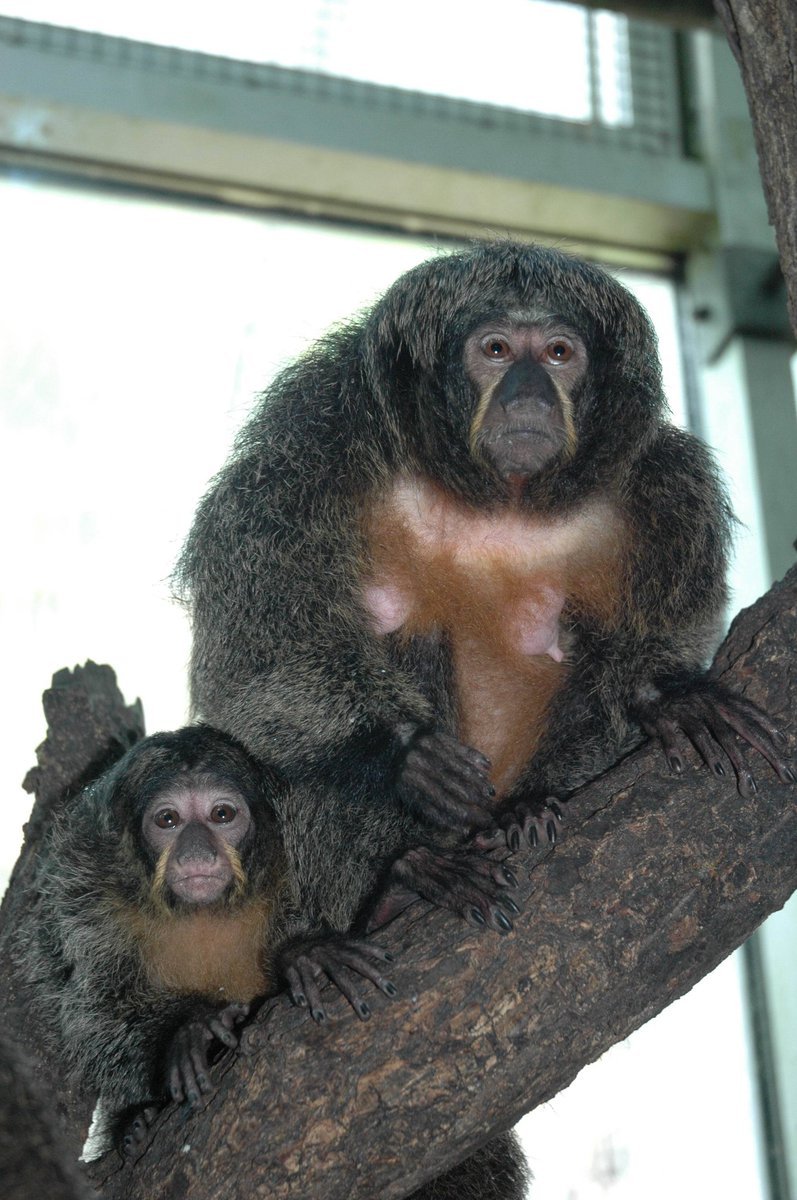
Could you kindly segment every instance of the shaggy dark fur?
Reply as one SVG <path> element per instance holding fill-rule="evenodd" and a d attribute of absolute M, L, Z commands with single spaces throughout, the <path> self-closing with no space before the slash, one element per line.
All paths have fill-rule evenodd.
<path fill-rule="evenodd" d="M 544 735 L 506 802 L 567 795 L 640 740 L 638 713 L 660 694 L 677 697 L 699 677 L 722 620 L 732 517 L 714 465 L 701 441 L 668 423 L 654 333 L 637 300 L 600 268 L 547 248 L 499 242 L 432 260 L 403 275 L 369 313 L 332 333 L 276 378 L 238 438 L 234 453 L 200 505 L 175 578 L 193 619 L 192 692 L 195 711 L 313 790 L 307 809 L 291 813 L 302 834 L 287 833 L 302 861 L 298 874 L 334 923 L 344 922 L 369 887 L 383 855 L 423 838 L 423 829 L 398 787 L 410 729 L 457 729 L 457 700 L 451 666 L 449 629 L 422 637 L 376 636 L 364 610 L 363 588 L 372 564 L 365 523 L 400 475 L 432 480 L 462 504 L 498 515 L 508 504 L 505 482 L 470 454 L 468 438 L 476 397 L 461 365 L 463 340 L 486 316 L 509 309 L 557 312 L 580 331 L 589 352 L 590 369 L 574 405 L 576 453 L 526 480 L 519 508 L 534 518 L 565 518 L 582 503 L 604 497 L 620 514 L 628 535 L 620 567 L 621 602 L 610 620 L 566 603 L 561 622 L 567 644 L 567 682 L 552 699 Z M 347 847 L 347 880 L 339 879 L 340 848 Z"/>
<path fill-rule="evenodd" d="M 267 894 L 279 899 L 269 931 L 272 947 L 285 940 L 291 918 L 284 882 L 284 858 L 272 804 L 281 786 L 274 775 L 258 769 L 229 736 L 199 726 L 174 733 L 157 734 L 138 743 L 111 770 L 72 799 L 57 815 L 38 854 L 34 891 L 36 900 L 16 934 L 15 955 L 22 975 L 49 1019 L 50 1051 L 66 1064 L 87 1097 L 100 1097 L 104 1127 L 98 1132 L 98 1145 L 105 1147 L 136 1108 L 164 1103 L 167 1092 L 163 1071 L 167 1050 L 176 1031 L 196 1014 L 198 997 L 189 993 L 174 992 L 148 977 L 134 916 L 148 913 L 151 870 L 140 834 L 141 815 L 152 797 L 190 771 L 229 780 L 247 801 L 254 818 L 254 830 L 240 854 L 249 879 L 242 900 Z"/>
<path fill-rule="evenodd" d="M 203 499 L 177 569 L 176 585 L 193 618 L 192 692 L 195 714 L 233 733 L 259 758 L 277 763 L 294 784 L 282 816 L 286 847 L 306 911 L 345 930 L 391 859 L 417 844 L 433 846 L 476 827 L 476 821 L 442 831 L 424 821 L 424 786 L 407 786 L 409 755 L 429 734 L 461 735 L 461 706 L 452 647 L 459 632 L 442 624 L 412 635 L 376 632 L 364 598 L 375 567 L 374 519 L 403 479 L 431 485 L 453 510 L 559 529 L 588 506 L 602 503 L 616 515 L 623 552 L 603 570 L 616 592 L 612 600 L 589 601 L 592 566 L 588 556 L 569 565 L 578 585 L 566 595 L 559 625 L 566 667 L 544 710 L 544 728 L 501 801 L 498 818 L 513 849 L 548 796 L 564 797 L 612 763 L 641 737 L 639 722 L 660 734 L 672 715 L 666 706 L 692 695 L 721 622 L 732 517 L 713 463 L 703 443 L 668 423 L 653 328 L 637 301 L 602 269 L 545 247 L 497 243 L 434 259 L 403 275 L 370 312 L 328 335 L 275 380 L 239 436 L 232 457 Z M 556 315 L 579 332 L 590 366 L 572 401 L 576 446 L 524 480 L 519 495 L 470 448 L 479 396 L 462 363 L 466 337 L 487 319 L 505 313 Z M 716 706 L 718 693 L 699 681 L 701 731 Z M 514 1198 L 520 1185 L 506 1183 L 480 1194 Z M 682 763 L 665 735 L 665 748 L 676 770 Z M 484 805 L 484 791 L 475 780 L 473 802 Z M 695 723 L 689 699 L 680 724 Z M 450 769 L 440 756 L 438 777 Z"/>
<path fill-rule="evenodd" d="M 42 1013 L 49 1014 L 41 1029 L 49 1033 L 48 1052 L 62 1062 L 85 1097 L 99 1100 L 89 1152 L 94 1158 L 116 1142 L 129 1154 L 146 1139 L 149 1120 L 168 1099 L 168 1066 L 175 1061 L 175 1034 L 223 1007 L 216 994 L 174 988 L 152 976 L 141 931 L 165 919 L 150 895 L 154 858 L 141 833 L 141 817 L 150 801 L 187 779 L 201 786 L 209 777 L 227 784 L 247 801 L 253 823 L 239 849 L 247 880 L 244 892 L 215 903 L 209 914 L 234 923 L 224 935 L 239 962 L 234 921 L 250 902 L 263 898 L 273 902 L 262 932 L 263 991 L 274 991 L 308 946 L 316 945 L 383 989 L 393 995 L 392 985 L 380 975 L 383 952 L 372 946 L 363 958 L 351 959 L 351 948 L 362 944 L 320 934 L 316 924 L 302 908 L 282 847 L 273 806 L 286 795 L 286 785 L 273 772 L 259 767 L 230 736 L 201 725 L 170 733 L 157 734 L 138 743 L 112 769 L 66 804 L 54 821 L 39 852 L 32 892 L 35 898 L 16 934 L 14 958 Z M 12 1116 L 18 1109 L 34 1119 L 19 1056 L 0 1045 L 0 1076 L 7 1072 L 13 1089 L 0 1119 L 0 1158 L 8 1162 L 10 1186 L 50 1174 L 66 1198 L 68 1179 L 80 1180 L 64 1151 L 62 1164 L 54 1147 L 56 1130 L 35 1132 L 25 1152 L 40 1154 L 23 1172 L 13 1153 Z M 492 1196 L 492 1180 L 501 1181 L 502 1200 L 522 1200 L 526 1169 L 512 1134 L 474 1155 L 472 1172 L 460 1166 L 416 1193 L 417 1200 L 460 1200 L 466 1195 Z M 185 966 L 200 979 L 213 950 L 196 941 Z M 358 998 L 354 974 L 340 988 Z M 346 874 L 345 848 L 341 847 L 340 870 Z M 242 940 L 240 955 L 252 953 L 248 942 Z M 467 1179 L 476 1191 L 463 1189 Z"/>

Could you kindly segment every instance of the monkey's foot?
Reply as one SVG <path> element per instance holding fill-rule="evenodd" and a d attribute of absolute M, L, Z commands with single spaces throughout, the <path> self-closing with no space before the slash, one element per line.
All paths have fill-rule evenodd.
<path fill-rule="evenodd" d="M 462 743 L 454 736 L 444 731 L 405 725 L 398 732 L 405 750 L 397 782 L 398 795 L 411 814 L 434 826 L 463 835 L 475 829 L 487 827 L 493 823 L 491 805 L 495 790 L 489 778 L 490 761 L 479 751 Z"/>
<path fill-rule="evenodd" d="M 168 1093 L 173 1101 L 179 1103 L 185 1101 L 192 1107 L 197 1105 L 201 1097 L 215 1091 L 210 1075 L 210 1050 L 214 1040 L 226 1048 L 235 1048 L 239 1040 L 234 1028 L 249 1015 L 249 1004 L 234 1002 L 221 1007 L 209 1004 L 181 1026 L 173 1038 L 166 1056 L 165 1077 Z"/>
<path fill-rule="evenodd" d="M 371 1016 L 371 1008 L 360 995 L 354 977 L 359 976 L 371 982 L 388 997 L 396 996 L 397 990 L 394 984 L 381 973 L 380 964 L 393 962 L 393 956 L 379 946 L 367 941 L 354 939 L 347 936 L 327 934 L 293 940 L 282 950 L 278 958 L 278 969 L 286 982 L 293 1004 L 302 1007 L 308 1007 L 312 1018 L 320 1024 L 328 1018 L 321 998 L 320 987 L 326 978 L 330 979 L 349 1002 L 361 1019 L 366 1020 Z"/>
<path fill-rule="evenodd" d="M 644 731 L 660 742 L 672 771 L 680 775 L 685 765 L 678 747 L 678 731 L 693 744 L 708 767 L 718 776 L 726 775 L 726 759 L 736 775 L 738 792 L 748 798 L 757 790 L 756 780 L 746 764 L 736 741 L 736 734 L 770 764 L 782 783 L 795 783 L 797 776 L 780 755 L 786 744 L 785 736 L 757 705 L 713 680 L 703 678 L 663 692 L 651 684 L 638 690 L 634 700 L 633 713 Z"/>
<path fill-rule="evenodd" d="M 157 1106 L 146 1106 L 139 1110 L 124 1127 L 119 1144 L 120 1151 L 124 1159 L 131 1162 L 136 1160 L 149 1143 L 152 1123 L 160 1110 Z"/>
<path fill-rule="evenodd" d="M 562 809 L 552 796 L 540 801 L 529 800 L 510 804 L 494 815 L 494 828 L 478 833 L 470 843 L 481 850 L 499 849 L 505 846 L 512 852 L 516 852 L 523 846 L 535 847 L 547 844 L 553 845 L 557 842 L 563 821 Z"/>
<path fill-rule="evenodd" d="M 513 899 L 506 894 L 508 888 L 517 888 L 517 878 L 506 864 L 492 860 L 474 848 L 459 848 L 445 850 L 414 847 L 394 863 L 391 872 L 392 880 L 402 892 L 415 894 L 453 911 L 475 926 L 481 928 L 489 927 L 501 934 L 508 934 L 513 928 L 512 917 L 519 914 L 520 909 Z"/>

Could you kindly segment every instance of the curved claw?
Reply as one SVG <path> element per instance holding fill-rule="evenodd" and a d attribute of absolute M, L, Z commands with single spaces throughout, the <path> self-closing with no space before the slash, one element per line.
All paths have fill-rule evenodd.
<path fill-rule="evenodd" d="M 737 741 L 739 737 L 770 765 L 781 782 L 791 784 L 797 781 L 797 777 L 779 753 L 785 748 L 786 739 L 767 714 L 752 702 L 711 679 L 702 678 L 689 684 L 663 692 L 653 687 L 643 688 L 635 703 L 635 714 L 645 732 L 660 742 L 671 769 L 676 773 L 683 771 L 684 761 L 678 748 L 679 734 L 685 737 L 695 748 L 706 765 L 718 776 L 725 776 L 727 763 L 732 768 L 740 794 L 748 798 L 758 790 L 756 780 L 745 761 Z"/>
<path fill-rule="evenodd" d="M 411 731 L 407 728 L 399 734 L 406 747 L 397 782 L 399 795 L 410 811 L 428 823 L 461 835 L 490 825 L 492 821 L 490 806 L 496 791 L 489 777 L 490 762 L 481 752 L 460 742 L 456 737 L 442 730 L 418 728 Z"/>
<path fill-rule="evenodd" d="M 392 877 L 397 885 L 457 914 L 478 928 L 490 928 L 503 935 L 512 931 L 512 919 L 521 912 L 516 902 L 506 894 L 508 888 L 517 887 L 517 880 L 513 872 L 502 863 L 491 859 L 472 846 L 445 850 L 416 847 L 409 851 L 392 866 Z"/>
<path fill-rule="evenodd" d="M 505 847 L 515 854 L 523 846 L 535 848 L 541 845 L 555 845 L 559 838 L 563 822 L 562 810 L 553 796 L 542 800 L 514 802 L 495 815 L 493 828 L 474 837 L 473 844 L 482 849 L 496 849 Z"/>

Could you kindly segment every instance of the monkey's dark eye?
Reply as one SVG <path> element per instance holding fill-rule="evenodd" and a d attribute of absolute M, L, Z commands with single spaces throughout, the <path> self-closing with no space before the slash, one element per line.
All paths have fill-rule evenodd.
<path fill-rule="evenodd" d="M 237 814 L 237 810 L 234 805 L 227 803 L 218 803 L 212 810 L 210 816 L 212 822 L 221 824 L 228 823 L 234 819 Z"/>
<path fill-rule="evenodd" d="M 175 828 L 180 821 L 179 813 L 173 809 L 164 809 L 154 815 L 154 822 L 159 828 L 168 829 Z"/>
<path fill-rule="evenodd" d="M 545 355 L 549 362 L 557 364 L 568 362 L 573 355 L 574 349 L 572 343 L 565 339 L 557 338 L 548 342 L 545 348 Z"/>
<path fill-rule="evenodd" d="M 489 336 L 482 340 L 481 347 L 482 351 L 486 357 L 500 361 L 505 359 L 511 356 L 511 349 L 506 339 L 496 336 Z"/>

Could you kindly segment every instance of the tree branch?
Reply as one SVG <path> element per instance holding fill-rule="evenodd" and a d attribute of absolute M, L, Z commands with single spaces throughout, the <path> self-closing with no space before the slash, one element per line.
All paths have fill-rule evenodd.
<path fill-rule="evenodd" d="M 64 1137 L 78 1157 L 93 1106 L 92 1098 L 80 1094 L 67 1078 L 61 1063 L 42 1059 L 42 1023 L 51 1019 L 30 992 L 11 959 L 10 936 L 30 902 L 31 874 L 42 833 L 54 814 L 67 800 L 119 758 L 145 731 L 140 701 L 127 707 L 112 669 L 89 661 L 82 667 L 57 671 L 42 701 L 49 728 L 46 740 L 37 749 L 37 763 L 22 783 L 26 791 L 35 793 L 35 801 L 25 828 L 25 841 L 0 907 L 0 1009 L 6 1026 L 31 1059 L 26 1068 L 42 1082 L 56 1108 Z M 30 1114 L 21 1111 L 19 1117 L 28 1128 Z M 17 1070 L 16 1063 L 1 1063 L 7 1071 Z M 12 1119 L 7 1109 L 0 1116 L 0 1123 Z M 34 1167 L 30 1182 L 37 1178 Z"/>
<path fill-rule="evenodd" d="M 374 1017 L 361 1025 L 342 1000 L 332 1000 L 333 1021 L 319 1028 L 281 998 L 267 1004 L 244 1035 L 241 1049 L 217 1067 L 218 1090 L 199 1114 L 187 1117 L 174 1106 L 162 1113 L 153 1142 L 137 1165 L 121 1168 L 110 1155 L 92 1171 L 107 1200 L 159 1200 L 191 1194 L 192 1200 L 312 1197 L 316 1200 L 405 1195 L 566 1086 L 580 1069 L 683 993 L 742 942 L 797 886 L 797 794 L 761 765 L 755 798 L 742 800 L 728 779 L 717 780 L 692 759 L 683 778 L 672 779 L 657 748 L 644 746 L 567 805 L 565 835 L 556 849 L 514 856 L 526 909 L 506 939 L 474 932 L 453 917 L 419 902 L 386 929 L 380 939 L 398 954 L 393 974 L 401 995 L 392 1003 L 373 995 Z M 797 568 L 736 621 L 716 660 L 717 671 L 786 725 L 795 708 L 797 625 Z"/>
<path fill-rule="evenodd" d="M 714 0 L 714 5 L 740 68 L 752 120 L 760 169 L 770 222 L 774 226 L 782 270 L 786 280 L 792 329 L 797 333 L 797 229 L 794 218 L 797 205 L 797 24 L 793 0 Z"/>

